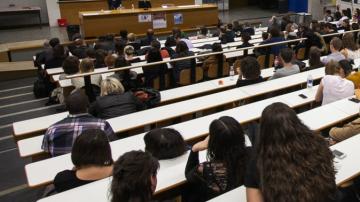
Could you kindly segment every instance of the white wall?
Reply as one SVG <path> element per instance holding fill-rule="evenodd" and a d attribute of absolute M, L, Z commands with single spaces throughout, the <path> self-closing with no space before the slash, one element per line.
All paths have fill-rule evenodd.
<path fill-rule="evenodd" d="M 61 15 L 60 14 L 60 10 L 59 5 L 56 0 L 46 0 L 46 4 L 48 12 L 48 17 L 50 26 L 57 26 L 57 19 L 59 19 Z"/>

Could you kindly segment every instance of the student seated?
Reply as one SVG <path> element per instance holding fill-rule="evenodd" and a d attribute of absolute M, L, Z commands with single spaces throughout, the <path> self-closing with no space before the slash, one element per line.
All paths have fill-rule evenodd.
<path fill-rule="evenodd" d="M 89 73 L 94 72 L 94 64 L 92 60 L 87 58 L 84 58 L 80 63 L 80 72 L 78 73 Z M 71 81 L 73 86 L 78 89 L 84 87 L 85 85 L 84 77 L 75 77 L 77 78 L 72 78 Z M 95 74 L 90 76 L 91 80 L 91 84 L 95 85 L 100 87 L 100 85 L 102 78 L 101 74 Z"/>
<path fill-rule="evenodd" d="M 329 62 L 333 60 L 333 61 L 338 62 L 341 60 L 346 59 L 345 57 L 340 51 L 343 45 L 342 41 L 339 38 L 335 37 L 330 41 L 330 48 L 331 54 L 330 54 L 326 57 L 322 59 L 322 63 L 326 65 Z"/>
<path fill-rule="evenodd" d="M 245 181 L 247 200 L 252 202 L 273 201 L 282 201 L 284 202 L 295 201 L 307 202 L 314 201 L 332 202 L 337 201 L 337 190 L 335 180 L 335 171 L 333 161 L 333 155 L 326 142 L 321 136 L 317 135 L 301 122 L 295 111 L 283 103 L 274 103 L 265 108 L 262 114 L 260 122 L 260 132 L 258 138 L 258 143 L 254 149 L 255 152 L 246 170 Z"/>
<path fill-rule="evenodd" d="M 316 93 L 315 100 L 318 102 L 322 102 L 322 105 L 325 105 L 354 95 L 354 84 L 350 81 L 345 78 L 352 68 L 350 64 L 341 66 L 338 62 L 330 61 L 325 67 L 325 71 L 326 75 L 322 79 Z"/>
<path fill-rule="evenodd" d="M 264 81 L 264 80 L 261 75 L 261 73 L 260 66 L 258 62 L 254 57 L 249 57 L 249 56 L 241 60 L 240 61 L 240 67 L 239 76 L 236 85 L 236 87 L 239 87 L 257 83 Z"/>
<path fill-rule="evenodd" d="M 255 45 L 252 44 L 248 42 L 251 40 L 251 36 L 247 33 L 246 32 L 241 35 L 241 40 L 243 43 L 241 45 L 237 46 L 237 49 L 242 48 L 251 47 Z"/>
<path fill-rule="evenodd" d="M 88 106 L 89 104 L 87 96 L 80 90 L 76 90 L 68 96 L 65 102 L 67 110 L 69 111 L 69 115 L 62 120 L 50 126 L 45 133 L 42 145 L 42 149 L 46 152 L 53 156 L 57 156 L 71 152 L 73 143 L 77 136 L 79 136 L 83 131 L 93 129 L 99 129 L 104 131 L 107 136 L 111 139 L 115 137 L 112 129 L 108 122 L 101 119 L 96 118 L 88 114 Z"/>
<path fill-rule="evenodd" d="M 145 151 L 149 152 L 150 153 L 159 160 L 175 158 L 180 156 L 184 154 L 186 151 L 186 144 L 183 138 L 179 132 L 173 129 L 169 128 L 162 128 L 160 129 L 154 129 L 149 132 L 145 134 L 144 138 L 145 146 Z"/>
<path fill-rule="evenodd" d="M 278 69 L 274 72 L 273 76 L 268 79 L 270 80 L 275 79 L 291 75 L 295 74 L 300 72 L 300 69 L 298 65 L 297 64 L 293 64 L 292 62 L 294 54 L 293 50 L 289 48 L 285 48 L 280 51 L 280 61 L 283 66 L 282 68 Z"/>
<path fill-rule="evenodd" d="M 158 160 L 149 153 L 140 151 L 131 151 L 122 155 L 114 164 L 113 173 L 113 177 L 111 185 L 110 194 L 110 202 L 150 202 L 153 194 L 155 192 L 157 184 L 157 172 L 160 166 Z"/>
<path fill-rule="evenodd" d="M 267 44 L 272 43 L 281 42 L 285 40 L 282 36 L 280 30 L 278 26 L 274 26 L 269 29 L 270 36 L 269 34 L 269 39 L 265 40 L 263 44 Z M 281 50 L 286 47 L 286 44 L 282 44 L 278 45 L 274 45 L 270 47 L 270 54 L 275 54 L 273 55 L 278 56 Z"/>
<path fill-rule="evenodd" d="M 106 55 L 107 57 L 107 53 L 106 51 L 102 49 L 99 49 L 95 51 L 95 60 L 93 60 L 94 64 L 94 68 L 101 68 L 106 67 L 105 60 Z"/>
<path fill-rule="evenodd" d="M 141 62 L 140 58 L 136 57 L 135 56 L 135 50 L 133 46 L 129 45 L 128 45 L 124 48 L 125 58 L 129 63 L 136 63 Z"/>
<path fill-rule="evenodd" d="M 145 108 L 144 104 L 134 96 L 132 92 L 124 92 L 124 88 L 120 82 L 116 78 L 112 77 L 108 77 L 102 81 L 101 86 L 101 94 L 94 103 L 92 103 L 89 109 L 89 113 L 96 117 L 103 119 L 107 119 L 116 117 L 132 113 L 141 110 Z"/>
<path fill-rule="evenodd" d="M 159 50 L 163 59 L 165 58 L 169 58 L 170 56 L 169 52 L 168 52 L 167 48 L 161 48 L 161 45 L 159 41 L 155 40 L 154 39 L 151 43 L 151 47 L 156 49 Z"/>
<path fill-rule="evenodd" d="M 105 64 L 108 69 L 111 69 L 115 67 L 115 63 L 117 58 L 114 54 L 108 54 L 105 58 L 104 60 Z"/>
<path fill-rule="evenodd" d="M 71 53 L 73 55 L 81 59 L 85 58 L 87 57 L 86 52 L 87 49 L 89 48 L 82 38 L 80 34 L 75 34 L 72 38 L 73 43 L 72 44 L 68 46 L 69 50 Z"/>
<path fill-rule="evenodd" d="M 141 46 L 148 46 L 150 45 L 152 41 L 156 40 L 155 36 L 154 35 L 154 30 L 152 29 L 148 29 L 146 33 L 146 37 L 142 39 L 141 40 Z"/>
<path fill-rule="evenodd" d="M 38 53 L 36 53 L 35 67 L 36 65 L 39 69 L 43 63 L 44 65 L 46 60 L 51 60 L 49 59 L 53 57 L 53 50 L 55 46 L 60 44 L 60 42 L 58 38 L 53 38 L 48 41 L 46 40 L 43 45 L 44 48 L 45 49 Z"/>
<path fill-rule="evenodd" d="M 221 26 L 220 29 L 219 39 L 221 42 L 221 44 L 226 44 L 232 42 L 236 41 L 234 40 L 235 38 L 235 33 L 234 35 L 233 31 L 227 30 L 228 29 L 224 26 Z"/>
<path fill-rule="evenodd" d="M 65 170 L 59 173 L 55 176 L 54 181 L 55 191 L 58 193 L 80 186 L 111 176 L 112 172 L 112 167 L 113 161 L 111 153 L 111 149 L 108 138 L 102 130 L 96 129 L 82 131 L 81 135 L 76 138 L 72 148 L 71 157 L 72 163 L 74 164 L 74 168 L 71 170 Z"/>
<path fill-rule="evenodd" d="M 342 40 L 343 44 L 343 48 L 341 51 L 341 52 L 345 57 L 348 60 L 354 60 L 360 58 L 360 50 L 358 44 L 356 43 L 355 42 L 353 33 L 346 33 L 345 35 L 344 33 Z"/>
<path fill-rule="evenodd" d="M 186 166 L 185 173 L 186 179 L 190 186 L 189 191 L 190 201 L 205 201 L 231 190 L 243 184 L 244 183 L 245 171 L 249 152 L 246 147 L 245 142 L 245 136 L 241 126 L 234 118 L 225 116 L 215 120 L 210 124 L 209 131 L 209 136 L 204 140 L 194 145 L 193 146 Z M 207 150 L 207 161 L 200 163 L 199 160 L 199 151 Z"/>
<path fill-rule="evenodd" d="M 130 90 L 135 89 L 140 85 L 137 80 L 137 73 L 128 69 L 127 70 L 123 70 L 115 72 L 116 73 L 112 76 L 119 80 L 124 88 L 125 93 L 126 92 Z M 115 62 L 115 68 L 127 67 L 131 65 L 124 57 L 118 57 Z"/>
<path fill-rule="evenodd" d="M 133 33 L 129 33 L 127 39 L 128 37 L 128 45 L 132 46 L 136 52 L 137 51 L 140 50 L 141 46 L 141 43 L 137 40 L 136 35 Z"/>
<path fill-rule="evenodd" d="M 180 81 L 179 80 L 180 75 L 180 71 L 184 69 L 188 69 L 196 65 L 195 59 L 186 59 L 188 60 L 184 60 L 173 62 L 171 62 L 174 80 L 176 82 Z M 189 51 L 188 47 L 184 41 L 179 41 L 176 47 L 176 54 L 171 58 L 174 59 L 185 57 L 192 56 L 195 54 L 191 51 Z"/>
<path fill-rule="evenodd" d="M 46 59 L 44 65 L 45 63 L 45 69 L 56 68 L 61 67 L 64 61 L 67 56 L 67 53 L 64 47 L 65 46 L 60 45 L 56 45 L 52 50 L 52 56 L 47 58 Z"/>
<path fill-rule="evenodd" d="M 310 48 L 309 55 L 309 68 L 308 66 L 307 70 L 317 69 L 316 68 L 324 67 L 324 65 L 321 61 L 321 53 L 320 49 L 314 46 Z"/>
<path fill-rule="evenodd" d="M 165 87 L 165 74 L 167 70 L 167 65 L 165 64 L 161 64 L 157 65 L 154 65 L 143 67 L 142 66 L 144 78 L 144 86 L 147 87 L 153 88 L 154 87 L 153 83 L 155 78 L 159 77 L 160 83 L 160 89 L 164 89 Z M 151 48 L 148 52 L 146 56 L 146 59 L 147 63 L 150 63 L 163 61 L 160 50 L 155 48 Z"/>
<path fill-rule="evenodd" d="M 222 77 L 223 75 L 223 71 L 224 65 L 226 62 L 226 56 L 222 53 L 216 55 L 212 55 L 206 58 L 203 63 L 202 67 L 204 71 L 205 76 L 208 77 L 208 71 L 210 67 L 210 66 L 215 65 L 217 66 L 217 77 Z M 222 52 L 223 50 L 222 45 L 219 43 L 214 43 L 212 46 L 212 52 Z"/>

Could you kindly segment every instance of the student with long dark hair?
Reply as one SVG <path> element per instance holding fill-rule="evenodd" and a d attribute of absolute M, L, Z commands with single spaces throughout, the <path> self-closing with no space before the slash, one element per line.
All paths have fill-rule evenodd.
<path fill-rule="evenodd" d="M 106 135 L 102 130 L 95 129 L 83 131 L 81 135 L 76 138 L 72 150 L 71 155 L 71 159 L 74 165 L 75 166 L 73 170 L 65 170 L 61 172 L 56 175 L 54 181 L 55 191 L 59 193 L 94 181 L 108 177 L 112 174 L 112 167 L 113 161 L 109 141 Z"/>
<path fill-rule="evenodd" d="M 241 126 L 234 118 L 225 116 L 215 120 L 210 124 L 209 135 L 204 141 L 198 143 L 193 146 L 187 163 L 185 173 L 187 181 L 191 187 L 190 195 L 191 197 L 190 201 L 205 201 L 237 187 L 243 184 L 248 155 L 248 151 L 245 145 L 245 137 Z M 207 148 L 207 161 L 202 163 L 199 162 L 199 151 L 205 150 Z"/>
<path fill-rule="evenodd" d="M 237 87 L 239 87 L 257 83 L 264 81 L 264 80 L 261 75 L 260 65 L 259 64 L 257 60 L 253 57 L 248 56 L 248 57 L 245 58 L 235 63 L 240 63 L 240 68 L 238 80 L 236 84 Z"/>
<path fill-rule="evenodd" d="M 157 179 L 156 175 L 159 168 L 159 163 L 157 159 L 153 157 L 150 153 L 139 151 L 132 151 L 124 154 L 115 162 L 113 170 L 113 178 L 111 186 L 111 202 L 150 202 L 153 194 L 156 188 L 157 183 Z"/>
<path fill-rule="evenodd" d="M 160 65 L 155 65 L 143 67 L 142 66 L 144 78 L 145 79 L 144 84 L 145 87 L 154 87 L 153 82 L 155 78 L 159 76 L 160 84 L 160 89 L 164 89 L 165 87 L 165 80 L 164 75 L 166 71 L 167 67 L 167 65 L 165 64 L 158 64 Z M 151 48 L 148 52 L 146 56 L 146 59 L 147 63 L 150 63 L 163 61 L 160 50 L 156 48 Z"/>
<path fill-rule="evenodd" d="M 186 144 L 183 138 L 179 132 L 177 130 L 169 128 L 163 128 L 159 129 L 155 129 L 145 134 L 144 138 L 145 146 L 145 151 L 150 152 L 152 155 L 160 160 L 165 159 L 169 159 L 174 158 L 180 156 L 184 154 L 186 150 Z"/>
<path fill-rule="evenodd" d="M 208 71 L 211 65 L 217 65 L 217 77 L 219 77 L 223 76 L 223 70 L 226 59 L 225 55 L 222 53 L 218 53 L 220 54 L 209 56 L 204 62 L 202 67 L 204 71 L 206 76 L 208 76 Z M 212 52 L 221 52 L 223 51 L 222 46 L 220 43 L 214 43 L 212 46 Z"/>
<path fill-rule="evenodd" d="M 324 65 L 321 61 L 321 53 L 320 49 L 315 46 L 314 46 L 310 48 L 309 55 L 309 66 L 308 68 L 309 70 L 319 68 L 324 66 Z"/>
<path fill-rule="evenodd" d="M 287 202 L 291 201 L 304 202 L 314 201 L 319 202 L 327 202 L 336 201 L 336 194 L 337 190 L 335 182 L 335 172 L 332 153 L 328 147 L 327 143 L 321 136 L 317 135 L 301 122 L 297 116 L 295 111 L 283 103 L 274 103 L 264 109 L 260 123 L 260 132 L 255 149 L 255 155 L 250 162 L 245 179 L 245 183 L 248 202 L 261 202 L 265 201 L 270 202 Z"/>
<path fill-rule="evenodd" d="M 186 69 L 192 68 L 192 65 L 194 68 L 196 64 L 195 59 L 186 59 L 188 60 L 184 60 L 173 62 L 170 64 L 174 67 L 172 68 L 174 80 L 176 82 L 180 81 L 179 80 L 181 70 Z M 173 59 L 174 59 L 185 57 L 192 56 L 195 54 L 191 51 L 189 51 L 189 49 L 187 45 L 184 41 L 179 41 L 176 46 L 176 52 L 172 58 Z"/>

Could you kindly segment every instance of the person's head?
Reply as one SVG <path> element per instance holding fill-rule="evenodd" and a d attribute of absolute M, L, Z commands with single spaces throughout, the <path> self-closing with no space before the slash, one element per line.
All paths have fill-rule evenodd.
<path fill-rule="evenodd" d="M 58 45 L 60 44 L 60 42 L 59 38 L 52 38 L 51 40 L 50 38 L 49 45 L 53 48 Z"/>
<path fill-rule="evenodd" d="M 115 44 L 115 50 L 118 56 L 123 56 L 124 54 L 124 49 L 126 45 L 123 41 L 116 41 Z"/>
<path fill-rule="evenodd" d="M 351 26 L 352 31 L 353 30 L 357 30 L 360 29 L 360 27 L 358 23 L 352 23 Z M 355 33 L 357 33 L 356 31 Z"/>
<path fill-rule="evenodd" d="M 223 51 L 222 45 L 219 43 L 213 43 L 212 46 L 212 52 L 219 52 Z"/>
<path fill-rule="evenodd" d="M 292 23 L 288 23 L 285 28 L 285 31 L 288 33 L 294 32 L 294 27 Z"/>
<path fill-rule="evenodd" d="M 249 42 L 251 39 L 251 37 L 249 33 L 248 32 L 244 32 L 243 34 L 242 32 L 241 39 L 243 43 L 249 43 Z"/>
<path fill-rule="evenodd" d="M 115 62 L 115 68 L 130 66 L 129 62 L 124 58 L 126 57 L 117 57 L 116 61 Z"/>
<path fill-rule="evenodd" d="M 121 39 L 126 40 L 127 40 L 128 32 L 127 30 L 120 30 L 119 36 L 120 34 Z"/>
<path fill-rule="evenodd" d="M 129 42 L 134 42 L 136 39 L 136 35 L 133 33 L 129 33 L 127 37 Z"/>
<path fill-rule="evenodd" d="M 160 50 L 161 49 L 161 45 L 159 41 L 157 40 L 153 40 L 151 43 L 151 47 L 156 48 L 154 49 Z"/>
<path fill-rule="evenodd" d="M 156 189 L 157 181 L 156 175 L 159 168 L 159 163 L 157 159 L 153 157 L 150 153 L 141 151 L 131 151 L 122 155 L 114 164 L 113 173 L 113 177 L 111 185 L 111 202 L 134 201 L 145 202 L 150 201 L 152 195 Z"/>
<path fill-rule="evenodd" d="M 65 58 L 66 56 L 64 46 L 60 45 L 56 45 L 53 49 L 53 54 L 54 58 Z"/>
<path fill-rule="evenodd" d="M 166 41 L 165 42 L 165 47 L 170 48 L 174 46 L 176 46 L 177 43 L 174 37 L 167 37 Z"/>
<path fill-rule="evenodd" d="M 159 129 L 155 129 L 145 134 L 144 138 L 145 146 L 145 151 L 149 152 L 155 157 L 160 160 L 174 158 L 180 156 L 185 153 L 186 149 L 186 144 L 183 138 L 179 132 L 173 129 L 167 128 L 163 128 Z"/>
<path fill-rule="evenodd" d="M 328 33 L 332 31 L 333 27 L 334 26 L 330 23 L 327 23 L 323 26 L 325 27 L 323 28 L 325 33 Z"/>
<path fill-rule="evenodd" d="M 149 38 L 153 38 L 154 36 L 154 30 L 152 29 L 148 29 L 146 33 L 147 37 Z"/>
<path fill-rule="evenodd" d="M 281 48 L 280 55 L 280 59 L 281 59 L 283 64 L 288 64 L 292 62 L 293 57 L 294 53 L 292 49 L 288 48 L 283 48 L 282 50 Z"/>
<path fill-rule="evenodd" d="M 112 54 L 108 54 L 105 58 L 104 60 L 105 64 L 108 68 L 110 68 L 114 67 L 116 59 L 116 57 Z"/>
<path fill-rule="evenodd" d="M 281 35 L 280 30 L 278 26 L 273 26 L 269 29 L 271 30 L 269 31 L 272 38 L 275 37 L 280 37 Z"/>
<path fill-rule="evenodd" d="M 125 92 L 123 85 L 121 84 L 119 80 L 113 77 L 107 77 L 107 78 L 102 80 L 101 85 L 101 92 L 100 96 L 104 96 L 112 94 L 121 94 Z"/>
<path fill-rule="evenodd" d="M 325 13 L 327 16 L 331 16 L 331 10 L 326 10 Z"/>
<path fill-rule="evenodd" d="M 342 60 L 340 61 L 339 62 L 340 71 L 340 75 L 342 78 L 346 78 L 349 74 L 350 75 L 352 71 L 352 66 L 348 60 Z"/>
<path fill-rule="evenodd" d="M 75 140 L 72 149 L 71 155 L 71 159 L 76 169 L 78 169 L 95 166 L 98 167 L 109 166 L 113 164 L 111 149 L 107 136 L 105 132 L 99 129 L 92 129 L 90 130 L 86 130 L 81 133 Z"/>
<path fill-rule="evenodd" d="M 66 98 L 65 102 L 66 106 L 66 107 L 69 112 L 69 114 L 73 114 L 71 115 L 78 114 L 87 113 L 88 105 L 89 105 L 89 101 L 87 96 L 82 90 L 78 89 L 74 91 Z"/>
<path fill-rule="evenodd" d="M 230 186 L 234 187 L 243 183 L 244 173 L 246 162 L 247 155 L 246 154 L 245 136 L 240 123 L 233 118 L 228 116 L 224 116 L 212 121 L 209 127 L 209 140 L 207 153 L 207 157 L 210 162 L 220 162 L 224 163 L 227 169 L 228 178 Z"/>
<path fill-rule="evenodd" d="M 309 66 L 312 67 L 320 67 L 318 66 L 322 65 L 321 58 L 321 50 L 315 46 L 313 46 L 310 48 L 309 55 Z"/>
<path fill-rule="evenodd" d="M 83 73 L 93 72 L 94 70 L 94 64 L 93 60 L 92 60 L 88 58 L 84 58 L 80 63 L 80 72 Z"/>
<path fill-rule="evenodd" d="M 208 28 L 204 26 L 203 25 L 200 29 L 200 31 L 201 35 L 206 36 L 208 32 Z"/>
<path fill-rule="evenodd" d="M 78 33 L 77 33 L 73 35 L 72 40 L 73 41 L 75 45 L 83 45 L 83 41 L 82 36 Z"/>
<path fill-rule="evenodd" d="M 330 48 L 331 52 L 337 52 L 341 50 L 343 45 L 342 41 L 337 37 L 334 37 L 330 42 Z"/>
<path fill-rule="evenodd" d="M 233 24 L 230 23 L 226 25 L 227 29 L 229 30 L 233 30 Z"/>
<path fill-rule="evenodd" d="M 339 63 L 333 60 L 332 60 L 326 64 L 325 67 L 325 74 L 327 75 L 331 75 L 340 74 L 340 68 L 341 70 Z"/>
<path fill-rule="evenodd" d="M 95 49 L 92 48 L 88 48 L 86 51 L 86 55 L 87 57 L 92 59 L 96 59 L 96 53 Z"/>
<path fill-rule="evenodd" d="M 310 27 L 311 25 L 311 30 L 314 32 L 320 32 L 320 25 L 318 21 L 314 20 L 313 22 L 312 20 Z"/>
<path fill-rule="evenodd" d="M 147 54 L 147 58 L 146 56 L 147 63 L 156 62 L 162 61 L 162 58 L 160 50 L 155 48 L 151 48 L 151 50 L 150 48 Z"/>
<path fill-rule="evenodd" d="M 176 53 L 180 54 L 181 53 L 185 53 L 189 51 L 187 44 L 183 41 L 179 41 L 176 46 Z"/>
<path fill-rule="evenodd" d="M 128 45 L 124 48 L 124 52 L 126 56 L 133 56 L 135 52 L 134 47 L 130 45 Z"/>
<path fill-rule="evenodd" d="M 267 40 L 269 37 L 269 33 L 267 32 L 263 32 L 262 34 L 262 38 L 263 40 Z"/>
<path fill-rule="evenodd" d="M 355 42 L 353 33 L 345 33 L 343 36 L 342 40 L 343 48 L 350 49 L 348 50 L 354 51 L 358 50 L 358 47 L 356 43 Z"/>
<path fill-rule="evenodd" d="M 172 36 L 181 35 L 181 31 L 180 28 L 176 27 L 173 27 L 172 31 L 172 35 L 174 35 Z"/>
<path fill-rule="evenodd" d="M 105 65 L 105 64 L 104 60 L 107 54 L 107 52 L 106 51 L 102 49 L 98 49 L 97 51 L 96 49 L 95 59 L 97 64 Z"/>
<path fill-rule="evenodd" d="M 240 69 L 242 74 L 245 79 L 250 79 L 248 80 L 255 79 L 256 79 L 260 77 L 261 73 L 260 66 L 256 58 L 248 56 L 248 57 L 243 58 L 240 62 Z"/>
<path fill-rule="evenodd" d="M 75 74 L 79 72 L 79 63 L 80 63 L 78 58 L 75 56 L 69 56 L 64 60 L 63 65 L 64 73 L 68 75 Z"/>
<path fill-rule="evenodd" d="M 259 174 L 259 188 L 265 201 L 293 201 L 299 199 L 302 201 L 327 201 L 328 197 L 336 196 L 335 174 L 333 162 L 333 156 L 326 142 L 321 136 L 316 134 L 301 122 L 295 111 L 285 104 L 281 103 L 273 103 L 263 110 L 260 122 L 260 133 L 255 148 L 257 158 L 256 169 Z"/>

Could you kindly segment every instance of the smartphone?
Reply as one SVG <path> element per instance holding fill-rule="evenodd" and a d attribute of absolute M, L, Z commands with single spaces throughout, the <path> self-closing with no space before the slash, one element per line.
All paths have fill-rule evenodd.
<path fill-rule="evenodd" d="M 339 159 L 344 159 L 346 156 L 347 155 L 337 150 L 333 150 L 332 152 L 335 157 Z"/>
<path fill-rule="evenodd" d="M 299 94 L 300 97 L 304 99 L 309 98 L 307 96 L 303 94 Z"/>
<path fill-rule="evenodd" d="M 351 101 L 355 103 L 360 103 L 360 100 L 356 98 L 350 98 L 349 101 Z"/>

